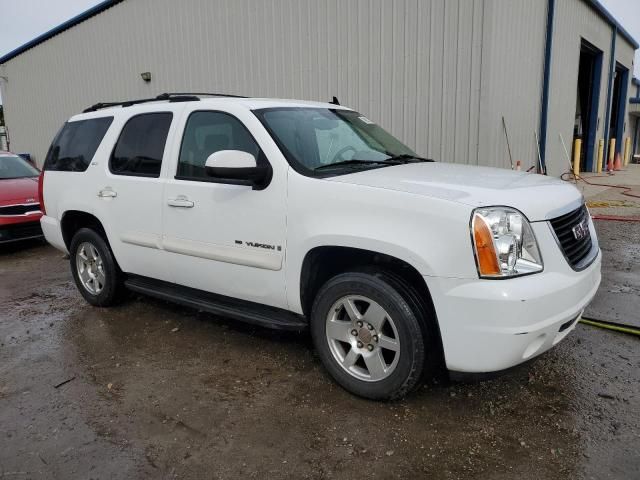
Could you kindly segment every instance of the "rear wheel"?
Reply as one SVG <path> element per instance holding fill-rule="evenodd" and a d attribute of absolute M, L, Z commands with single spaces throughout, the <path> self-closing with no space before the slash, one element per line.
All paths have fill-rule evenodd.
<path fill-rule="evenodd" d="M 123 297 L 124 293 L 123 276 L 108 245 L 101 235 L 91 229 L 82 228 L 73 237 L 70 247 L 70 261 L 72 273 L 78 289 L 87 302 L 96 306 L 109 306 L 119 302 Z"/>
<path fill-rule="evenodd" d="M 313 305 L 311 319 L 311 328 L 314 344 L 324 365 L 337 383 L 354 394 L 372 399 L 392 399 L 405 395 L 419 383 L 424 368 L 426 343 L 420 323 L 420 313 L 396 288 L 397 283 L 383 273 L 352 272 L 339 275 L 328 281 L 320 290 Z"/>

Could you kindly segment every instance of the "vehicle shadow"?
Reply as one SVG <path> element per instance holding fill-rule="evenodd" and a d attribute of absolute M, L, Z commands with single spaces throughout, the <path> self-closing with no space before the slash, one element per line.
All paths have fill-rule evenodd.
<path fill-rule="evenodd" d="M 0 244 L 0 259 L 5 256 L 14 255 L 18 253 L 29 253 L 33 251 L 41 248 L 47 245 L 47 241 L 42 238 L 40 239 L 31 239 L 22 241 L 18 241 L 5 244 Z"/>

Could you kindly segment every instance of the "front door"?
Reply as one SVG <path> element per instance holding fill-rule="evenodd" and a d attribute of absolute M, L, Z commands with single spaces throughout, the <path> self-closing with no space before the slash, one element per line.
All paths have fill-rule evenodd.
<path fill-rule="evenodd" d="M 162 241 L 169 265 L 178 284 L 206 291 L 283 308 L 287 308 L 284 284 L 284 262 L 286 223 L 286 170 L 275 169 L 270 184 L 263 190 L 254 190 L 248 186 L 220 184 L 206 174 L 205 163 L 209 155 L 220 150 L 240 150 L 254 155 L 258 164 L 268 161 L 260 145 L 239 117 L 227 111 L 200 110 L 185 114 L 183 139 L 174 152 L 175 166 L 169 173 L 164 193 L 164 233 Z"/>

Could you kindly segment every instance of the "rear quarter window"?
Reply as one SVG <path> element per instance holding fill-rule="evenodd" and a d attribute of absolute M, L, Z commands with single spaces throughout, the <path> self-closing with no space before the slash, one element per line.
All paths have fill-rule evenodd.
<path fill-rule="evenodd" d="M 45 159 L 44 170 L 54 171 L 82 172 L 87 169 L 114 118 L 112 117 L 102 117 L 91 119 L 67 122 L 53 140 Z"/>

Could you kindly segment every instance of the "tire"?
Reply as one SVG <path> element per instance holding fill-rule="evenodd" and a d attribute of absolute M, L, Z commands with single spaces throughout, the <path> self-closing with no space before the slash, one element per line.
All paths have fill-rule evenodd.
<path fill-rule="evenodd" d="M 349 392 L 372 400 L 391 400 L 404 396 L 420 383 L 424 371 L 427 346 L 433 343 L 424 326 L 424 313 L 407 293 L 401 293 L 401 285 L 396 276 L 382 272 L 365 272 L 342 273 L 329 280 L 319 291 L 314 301 L 311 314 L 311 333 L 314 345 L 323 364 L 335 381 Z"/>
<path fill-rule="evenodd" d="M 92 305 L 102 307 L 112 306 L 120 302 L 125 297 L 125 290 L 123 280 L 124 276 L 117 264 L 112 252 L 105 239 L 97 232 L 88 228 L 82 228 L 73 236 L 70 247 L 70 265 L 74 280 L 79 291 L 86 301 Z M 83 259 L 88 258 L 88 262 Z"/>
<path fill-rule="evenodd" d="M 424 294 L 420 293 L 398 273 L 387 271 L 383 273 L 386 279 L 397 291 L 402 293 L 414 312 L 419 312 L 418 318 L 425 341 L 426 346 L 424 367 L 421 381 L 431 383 L 440 383 L 448 379 L 448 373 L 445 362 L 439 327 L 433 310 L 430 306 L 431 299 L 424 298 Z M 372 268 L 363 270 L 375 274 Z"/>

